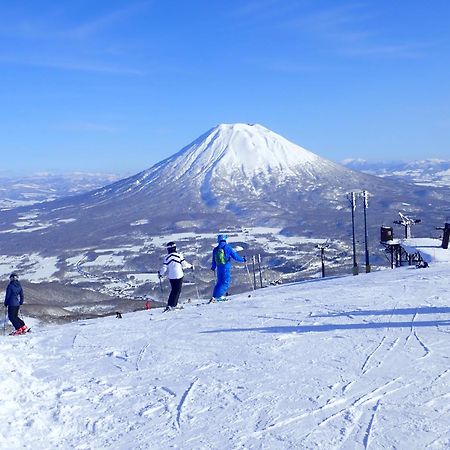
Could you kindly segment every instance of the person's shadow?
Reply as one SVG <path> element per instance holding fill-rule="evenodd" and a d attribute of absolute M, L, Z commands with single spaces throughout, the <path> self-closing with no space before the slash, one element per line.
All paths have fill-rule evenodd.
<path fill-rule="evenodd" d="M 378 322 L 370 322 L 366 320 L 361 323 L 338 323 L 311 325 L 281 326 L 256 327 L 242 328 L 232 328 L 203 331 L 202 333 L 256 332 L 267 333 L 314 333 L 327 332 L 339 330 L 350 330 L 392 328 L 411 328 L 412 324 L 415 328 L 446 326 L 450 326 L 450 316 L 447 318 L 443 318 L 432 320 L 415 320 L 412 323 L 411 319 L 393 321 L 389 320 Z M 403 315 L 444 314 L 450 314 L 450 307 L 433 307 L 406 308 L 379 310 L 357 310 L 345 312 L 335 312 L 308 316 L 308 318 L 346 317 L 351 318 L 359 316 L 388 316 L 390 317 Z M 285 320 L 293 320 L 291 317 Z"/>

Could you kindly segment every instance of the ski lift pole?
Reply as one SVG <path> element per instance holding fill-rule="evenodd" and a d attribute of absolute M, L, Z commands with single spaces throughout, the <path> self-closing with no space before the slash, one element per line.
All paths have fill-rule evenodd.
<path fill-rule="evenodd" d="M 355 219 L 356 199 L 356 195 L 354 191 L 347 195 L 351 205 L 352 232 L 352 236 L 353 258 L 353 267 L 352 271 L 353 275 L 358 275 L 358 267 L 356 259 L 356 251 L 355 230 Z"/>
<path fill-rule="evenodd" d="M 262 255 L 258 254 L 258 265 L 259 275 L 260 283 L 260 287 L 263 288 L 262 274 L 261 265 L 261 256 Z"/>
<path fill-rule="evenodd" d="M 316 249 L 317 247 L 320 251 L 321 265 L 322 278 L 326 277 L 325 276 L 325 258 L 324 251 L 329 245 L 329 244 L 328 240 L 324 242 L 324 243 L 316 245 Z"/>
<path fill-rule="evenodd" d="M 368 193 L 367 191 L 363 191 L 363 198 L 364 204 L 363 202 L 364 209 L 363 207 L 364 217 L 364 222 L 365 244 L 365 265 L 366 273 L 370 273 L 371 269 L 369 261 L 368 239 L 367 220 L 367 212 L 366 212 L 368 208 Z"/>

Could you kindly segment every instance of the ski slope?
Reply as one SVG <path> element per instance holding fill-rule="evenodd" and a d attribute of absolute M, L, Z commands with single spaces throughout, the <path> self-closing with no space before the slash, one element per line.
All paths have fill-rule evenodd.
<path fill-rule="evenodd" d="M 450 445 L 450 348 L 449 263 L 439 263 L 424 269 L 409 267 L 350 277 L 319 280 L 263 289 L 247 294 L 232 296 L 230 301 L 208 305 L 187 302 L 183 310 L 162 314 L 160 309 L 124 315 L 122 320 L 111 317 L 63 325 L 41 327 L 34 323 L 34 332 L 24 336 L 0 338 L 0 448 L 9 449 L 208 449 L 448 449 Z"/>

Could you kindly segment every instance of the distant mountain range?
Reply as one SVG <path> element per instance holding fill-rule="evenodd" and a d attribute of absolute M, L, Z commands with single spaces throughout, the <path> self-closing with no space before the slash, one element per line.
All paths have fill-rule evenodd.
<path fill-rule="evenodd" d="M 382 177 L 396 177 L 419 185 L 441 187 L 450 187 L 450 160 L 433 159 L 429 159 L 413 161 L 369 162 L 361 159 L 349 159 L 342 162 L 342 164 L 351 169 L 360 171 Z"/>
<path fill-rule="evenodd" d="M 5 176 L 0 173 L 0 210 L 11 209 L 20 206 L 25 206 L 47 201 L 51 201 L 60 198 L 74 195 L 92 190 L 113 182 L 120 178 L 118 174 L 91 173 L 77 172 L 62 174 L 50 173 L 46 172 L 44 173 L 38 173 L 25 176 Z"/>

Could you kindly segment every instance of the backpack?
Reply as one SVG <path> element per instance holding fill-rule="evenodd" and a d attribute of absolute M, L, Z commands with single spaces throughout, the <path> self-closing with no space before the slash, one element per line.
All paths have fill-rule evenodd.
<path fill-rule="evenodd" d="M 217 266 L 224 265 L 228 262 L 226 259 L 224 250 L 222 249 L 224 248 L 220 248 L 216 251 L 215 256 L 215 262 Z"/>

